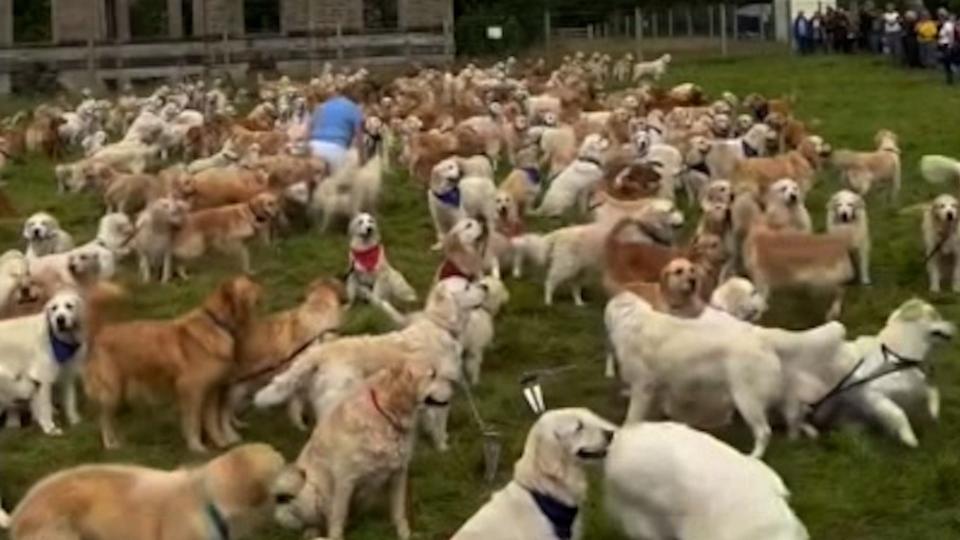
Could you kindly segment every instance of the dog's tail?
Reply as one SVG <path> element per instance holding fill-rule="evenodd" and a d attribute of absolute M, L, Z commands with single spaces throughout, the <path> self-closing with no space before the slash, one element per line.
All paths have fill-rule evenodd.
<path fill-rule="evenodd" d="M 272 381 L 255 395 L 254 402 L 257 408 L 267 408 L 287 402 L 295 393 L 309 381 L 319 365 L 320 361 L 316 354 L 307 354 L 301 353 L 300 357 L 285 371 L 274 377 Z"/>
<path fill-rule="evenodd" d="M 843 169 L 851 166 L 855 164 L 857 160 L 854 152 L 846 150 L 837 150 L 830 156 L 830 161 L 835 167 Z"/>
<path fill-rule="evenodd" d="M 960 161 L 941 155 L 926 155 L 921 158 L 920 165 L 921 174 L 926 181 L 933 183 L 960 182 Z"/>
<path fill-rule="evenodd" d="M 523 260 L 530 260 L 540 267 L 546 266 L 549 261 L 551 252 L 553 247 L 553 239 L 551 234 L 544 235 L 536 234 L 525 234 L 511 238 L 510 242 L 512 247 Z"/>

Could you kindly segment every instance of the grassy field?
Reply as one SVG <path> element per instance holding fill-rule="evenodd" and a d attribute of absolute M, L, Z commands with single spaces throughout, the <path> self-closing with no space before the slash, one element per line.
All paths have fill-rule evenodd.
<path fill-rule="evenodd" d="M 575 309 L 563 294 L 559 305 L 549 311 L 542 306 L 539 279 L 508 283 L 514 298 L 498 324 L 497 342 L 488 356 L 478 396 L 483 415 L 505 433 L 504 457 L 496 487 L 483 484 L 480 440 L 463 400 L 456 401 L 452 421 L 452 450 L 443 456 L 421 443 L 413 466 L 410 514 L 417 539 L 444 540 L 486 500 L 491 491 L 509 478 L 511 462 L 518 456 L 532 418 L 520 399 L 518 377 L 526 370 L 574 363 L 577 369 L 547 382 L 548 406 L 587 406 L 616 421 L 625 407 L 602 376 L 604 349 L 601 290 L 589 289 L 589 308 Z M 782 435 L 775 438 L 767 459 L 792 488 L 794 507 L 814 538 L 844 540 L 945 539 L 960 536 L 960 383 L 960 353 L 953 347 L 937 355 L 938 381 L 944 396 L 942 424 L 920 427 L 921 450 L 907 450 L 886 437 L 850 431 L 830 434 L 819 441 L 788 442 Z M 715 94 L 724 91 L 796 95 L 800 116 L 820 120 L 820 132 L 836 147 L 869 148 L 876 129 L 889 128 L 901 135 L 905 174 L 904 205 L 926 200 L 936 191 L 919 178 L 915 167 L 922 153 L 960 153 L 960 132 L 957 128 L 960 89 L 945 87 L 933 73 L 905 73 L 872 58 L 824 57 L 809 59 L 769 55 L 748 58 L 678 62 L 670 81 L 696 81 Z M 0 432 L 0 490 L 11 507 L 31 484 L 52 471 L 82 463 L 123 461 L 167 468 L 198 460 L 184 450 L 172 403 L 160 407 L 134 408 L 119 423 L 127 445 L 118 452 L 102 452 L 89 407 L 86 421 L 60 438 L 46 438 L 36 429 Z M 901 215 L 880 197 L 870 199 L 874 246 L 874 286 L 851 288 L 843 319 L 852 334 L 875 333 L 893 308 L 913 295 L 926 296 L 918 215 Z M 265 309 L 276 310 L 296 303 L 304 285 L 320 274 L 337 274 L 345 268 L 346 240 L 341 236 L 307 232 L 255 252 L 256 275 L 269 291 Z M 392 262 L 423 292 L 439 259 L 427 249 L 433 237 L 423 195 L 403 177 L 390 176 L 380 213 Z M 89 239 L 100 211 L 94 198 L 57 198 L 50 163 L 31 160 L 8 171 L 10 191 L 23 213 L 51 210 L 78 239 Z M 140 286 L 129 269 L 122 279 L 132 289 L 130 314 L 144 317 L 170 317 L 193 306 L 231 271 L 229 261 L 214 261 L 185 284 Z M 291 428 L 281 410 L 253 414 L 245 438 L 273 443 L 293 459 L 307 436 Z M 384 510 L 354 510 L 348 535 L 355 540 L 392 539 L 393 533 Z M 778 304 L 766 322 L 801 328 L 817 323 L 824 310 L 795 299 Z M 621 539 L 604 517 L 599 489 L 595 489 L 587 512 L 587 539 Z M 825 199 L 839 187 L 835 176 L 826 171 L 808 204 L 820 229 Z M 387 329 L 386 320 L 366 309 L 358 309 L 349 316 L 351 333 Z M 0 223 L 0 244 L 6 248 L 20 246 L 18 222 Z M 953 293 L 931 298 L 946 317 L 955 320 L 960 312 Z M 749 447 L 749 436 L 739 427 L 720 435 L 743 450 Z M 299 534 L 273 528 L 254 537 L 261 540 L 293 540 Z"/>

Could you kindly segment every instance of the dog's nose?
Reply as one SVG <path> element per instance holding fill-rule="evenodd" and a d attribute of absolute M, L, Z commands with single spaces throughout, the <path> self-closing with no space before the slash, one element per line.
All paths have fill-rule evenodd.
<path fill-rule="evenodd" d="M 62 315 L 58 315 L 55 319 L 55 322 L 57 327 L 62 329 L 63 328 L 67 325 L 67 321 L 66 317 Z"/>
<path fill-rule="evenodd" d="M 604 430 L 603 434 L 605 439 L 608 444 L 612 442 L 615 436 L 615 431 L 611 430 Z"/>

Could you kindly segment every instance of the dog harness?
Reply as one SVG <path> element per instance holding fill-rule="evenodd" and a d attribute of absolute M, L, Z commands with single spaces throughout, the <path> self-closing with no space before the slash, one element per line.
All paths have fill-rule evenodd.
<path fill-rule="evenodd" d="M 750 158 L 758 157 L 760 152 L 748 144 L 745 140 L 741 140 L 741 146 L 745 157 Z"/>
<path fill-rule="evenodd" d="M 72 343 L 58 338 L 52 330 L 48 328 L 48 338 L 54 358 L 58 364 L 63 365 L 70 361 L 81 347 L 81 343 Z"/>
<path fill-rule="evenodd" d="M 372 387 L 369 392 L 372 404 L 376 410 L 398 433 L 402 434 L 407 431 L 399 422 L 385 411 L 380 404 L 375 391 Z"/>
<path fill-rule="evenodd" d="M 474 281 L 475 276 L 470 275 L 465 272 L 451 260 L 447 259 L 442 265 L 439 272 L 439 276 L 438 280 L 443 280 L 452 277 L 461 277 L 469 281 Z"/>
<path fill-rule="evenodd" d="M 351 269 L 366 273 L 371 273 L 377 268 L 384 248 L 380 244 L 367 249 L 351 250 L 350 254 L 351 262 Z"/>
<path fill-rule="evenodd" d="M 208 502 L 205 507 L 205 512 L 209 520 L 213 530 L 212 540 L 231 540 L 229 525 L 226 519 L 216 506 L 212 502 Z"/>
<path fill-rule="evenodd" d="M 454 186 L 445 192 L 441 193 L 431 190 L 432 195 L 443 204 L 452 207 L 460 207 L 461 195 L 459 186 Z"/>
<path fill-rule="evenodd" d="M 538 185 L 541 181 L 541 173 L 539 169 L 534 167 L 524 167 L 520 169 L 525 172 L 527 176 L 528 181 L 534 185 Z"/>
<path fill-rule="evenodd" d="M 580 509 L 575 506 L 569 506 L 553 497 L 533 490 L 527 489 L 540 510 L 550 523 L 558 540 L 571 540 L 573 533 L 573 525 Z"/>

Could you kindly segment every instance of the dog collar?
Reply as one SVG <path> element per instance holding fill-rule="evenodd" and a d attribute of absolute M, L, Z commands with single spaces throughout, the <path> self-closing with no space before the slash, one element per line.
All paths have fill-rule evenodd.
<path fill-rule="evenodd" d="M 213 530 L 213 540 L 231 540 L 229 525 L 226 519 L 214 503 L 208 502 L 205 507 L 205 511 L 206 515 L 209 520 Z"/>
<path fill-rule="evenodd" d="M 225 332 L 233 338 L 234 333 L 234 329 L 232 328 L 218 317 L 217 315 L 207 308 L 203 308 L 203 312 L 214 324 L 216 326 Z"/>
<path fill-rule="evenodd" d="M 447 259 L 443 263 L 440 269 L 438 280 L 443 280 L 452 277 L 460 277 L 468 280 L 469 281 L 473 281 L 475 277 L 465 272 L 451 260 Z"/>
<path fill-rule="evenodd" d="M 58 364 L 63 365 L 72 360 L 82 345 L 78 343 L 69 342 L 58 338 L 52 330 L 48 328 L 48 338 L 54 358 Z"/>
<path fill-rule="evenodd" d="M 528 181 L 534 185 L 538 185 L 541 181 L 541 173 L 539 169 L 534 167 L 524 167 L 520 169 L 525 172 L 527 176 Z"/>
<path fill-rule="evenodd" d="M 431 190 L 432 195 L 443 204 L 453 207 L 460 207 L 461 195 L 459 186 L 454 186 L 445 192 L 441 193 Z"/>
<path fill-rule="evenodd" d="M 746 140 L 741 140 L 741 145 L 744 155 L 748 158 L 753 158 L 759 156 L 759 151 L 748 144 Z"/>
<path fill-rule="evenodd" d="M 693 165 L 689 165 L 688 168 L 689 170 L 699 172 L 708 176 L 710 174 L 709 170 L 705 161 Z"/>
<path fill-rule="evenodd" d="M 577 160 L 578 161 L 589 163 L 596 165 L 597 167 L 602 169 L 603 167 L 602 163 L 598 160 L 592 157 L 586 156 L 584 157 L 578 157 Z"/>
<path fill-rule="evenodd" d="M 558 540 L 571 540 L 573 535 L 573 526 L 580 509 L 576 506 L 570 506 L 562 502 L 551 496 L 526 488 L 543 515 L 549 521 Z"/>
<path fill-rule="evenodd" d="M 378 265 L 383 249 L 381 244 L 379 244 L 367 249 L 355 250 L 350 251 L 351 262 L 353 267 L 365 273 L 372 273 Z"/>
<path fill-rule="evenodd" d="M 376 410 L 398 433 L 403 434 L 407 431 L 400 423 L 383 409 L 378 400 L 375 390 L 372 388 L 368 391 L 373 405 Z"/>

